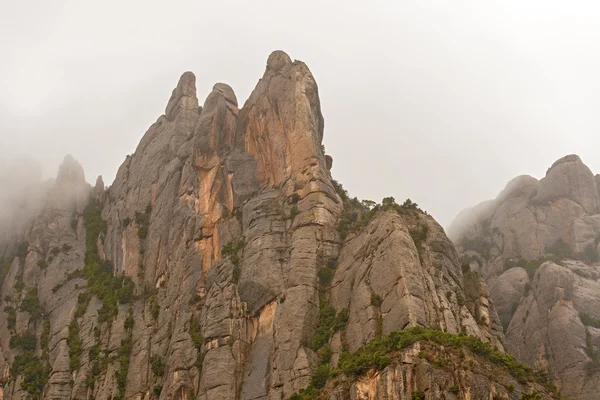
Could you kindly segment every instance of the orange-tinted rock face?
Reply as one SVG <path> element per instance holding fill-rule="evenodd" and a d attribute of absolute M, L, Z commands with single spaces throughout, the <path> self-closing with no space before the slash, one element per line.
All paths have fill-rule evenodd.
<path fill-rule="evenodd" d="M 248 152 L 254 155 L 258 161 L 260 179 L 266 184 L 276 186 L 291 185 L 290 191 L 294 191 L 293 184 L 303 185 L 312 178 L 319 179 L 322 171 L 326 170 L 325 161 L 320 146 L 323 134 L 323 118 L 321 114 L 317 85 L 306 65 L 299 61 L 292 62 L 284 52 L 274 52 L 269 58 L 265 74 L 242 109 L 241 116 L 241 125 Z"/>

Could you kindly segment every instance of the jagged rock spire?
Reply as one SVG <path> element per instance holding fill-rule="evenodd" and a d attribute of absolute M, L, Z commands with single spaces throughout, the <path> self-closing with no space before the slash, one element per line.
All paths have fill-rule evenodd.
<path fill-rule="evenodd" d="M 64 159 L 62 164 L 60 165 L 56 181 L 58 185 L 65 184 L 81 184 L 85 182 L 85 176 L 83 168 L 79 162 L 71 155 L 67 154 Z"/>
<path fill-rule="evenodd" d="M 196 78 L 194 74 L 188 71 L 183 74 L 180 78 L 177 86 L 173 91 L 165 111 L 166 116 L 170 120 L 174 119 L 180 110 L 192 111 L 197 112 L 198 108 L 198 101 L 196 93 Z"/>
<path fill-rule="evenodd" d="M 571 200 L 578 204 L 588 213 L 592 214 L 597 212 L 600 204 L 600 201 L 594 176 L 590 169 L 585 165 L 577 155 L 567 155 L 553 163 L 546 173 L 546 177 L 541 180 L 537 194 L 536 201 L 541 203 L 560 198 L 566 198 Z"/>
<path fill-rule="evenodd" d="M 315 178 L 303 175 L 321 175 L 327 170 L 321 148 L 324 124 L 321 112 L 317 85 L 309 69 L 304 63 L 297 61 L 292 62 L 289 56 L 282 51 L 275 51 L 268 57 L 266 71 L 240 112 L 240 127 L 246 142 L 247 150 L 257 158 L 261 180 L 268 185 L 279 186 L 285 182 L 302 181 L 301 184 Z M 311 165 L 317 165 L 307 173 L 306 168 Z"/>

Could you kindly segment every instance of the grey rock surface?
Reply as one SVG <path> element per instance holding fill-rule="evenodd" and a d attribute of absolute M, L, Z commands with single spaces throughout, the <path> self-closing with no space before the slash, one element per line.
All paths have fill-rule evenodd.
<path fill-rule="evenodd" d="M 548 170 L 545 177 L 539 181 L 527 176 L 519 177 L 510 182 L 497 198 L 465 211 L 458 216 L 449 229 L 463 259 L 486 278 L 490 288 L 490 294 L 506 332 L 505 348 L 521 361 L 545 370 L 567 397 L 585 400 L 597 398 L 597 392 L 600 385 L 600 368 L 595 355 L 598 350 L 597 321 L 600 317 L 597 306 L 600 301 L 598 250 L 600 234 L 597 179 L 577 155 L 569 155 L 556 161 Z"/>

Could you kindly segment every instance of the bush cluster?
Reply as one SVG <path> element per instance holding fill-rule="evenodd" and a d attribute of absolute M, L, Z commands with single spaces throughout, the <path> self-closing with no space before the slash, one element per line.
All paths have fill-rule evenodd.
<path fill-rule="evenodd" d="M 69 350 L 69 367 L 71 372 L 78 370 L 80 366 L 80 361 L 82 350 L 82 342 L 79 335 L 79 330 L 80 330 L 78 322 L 76 318 L 74 318 L 69 325 L 68 330 L 67 343 Z"/>
<path fill-rule="evenodd" d="M 16 291 L 21 292 L 24 288 L 25 286 L 23 278 L 23 268 L 22 266 L 20 270 L 19 270 L 15 279 L 14 288 Z"/>
<path fill-rule="evenodd" d="M 336 259 L 330 258 L 325 265 L 320 268 L 317 273 L 320 285 L 323 290 L 329 285 L 332 279 L 335 272 Z"/>
<path fill-rule="evenodd" d="M 42 311 L 40 305 L 38 297 L 38 293 L 37 288 L 30 288 L 27 292 L 21 303 L 20 308 L 21 311 L 28 312 L 30 315 L 30 319 L 34 320 L 41 316 Z"/>
<path fill-rule="evenodd" d="M 43 321 L 42 327 L 42 331 L 40 337 L 40 346 L 42 350 L 42 358 L 46 361 L 48 361 L 49 349 L 50 326 L 50 321 L 48 317 L 45 317 Z"/>
<path fill-rule="evenodd" d="M 397 204 L 394 197 L 385 197 L 382 201 L 381 205 L 369 200 L 360 201 L 355 197 L 351 199 L 347 197 L 346 191 L 346 200 L 344 200 L 344 208 L 338 224 L 338 232 L 342 240 L 350 233 L 357 231 L 368 224 L 375 216 L 378 212 L 382 210 L 386 211 L 391 210 L 395 211 L 401 215 L 409 215 L 417 213 L 424 213 L 417 204 L 408 199 L 401 205 Z"/>
<path fill-rule="evenodd" d="M 342 184 L 335 180 L 332 180 L 332 183 L 336 192 L 341 199 L 344 203 L 349 201 L 349 196 L 347 191 L 343 188 Z"/>
<path fill-rule="evenodd" d="M 293 204 L 291 208 L 290 209 L 289 219 L 290 219 L 292 223 L 295 219 L 295 218 L 299 213 L 299 209 L 297 204 Z"/>
<path fill-rule="evenodd" d="M 243 236 L 239 238 L 235 239 L 229 243 L 224 246 L 221 251 L 222 257 L 225 258 L 229 257 L 234 265 L 238 265 L 240 261 L 238 254 L 239 251 L 243 249 L 244 245 L 244 241 Z"/>
<path fill-rule="evenodd" d="M 328 366 L 318 368 L 313 376 L 309 387 L 293 395 L 290 399 L 303 400 L 315 399 L 329 377 L 339 374 L 356 377 L 372 369 L 382 370 L 389 365 L 395 352 L 405 349 L 418 342 L 422 341 L 450 348 L 462 349 L 466 348 L 475 354 L 505 369 L 514 377 L 523 383 L 530 381 L 541 381 L 540 377 L 529 367 L 518 362 L 511 356 L 502 353 L 488 343 L 484 343 L 476 337 L 452 334 L 436 330 L 419 327 L 394 331 L 384 338 L 374 340 L 353 353 L 342 352 L 337 369 L 331 370 Z M 418 399 L 423 398 L 423 392 L 415 391 L 412 397 Z M 458 391 L 458 387 L 452 387 L 448 390 L 453 392 Z M 444 364 L 438 361 L 439 366 Z"/>
<path fill-rule="evenodd" d="M 425 400 L 425 395 L 424 391 L 420 390 L 412 392 L 411 397 L 412 400 Z"/>
<path fill-rule="evenodd" d="M 335 332 L 345 327 L 348 321 L 348 311 L 345 309 L 337 313 L 335 309 L 323 298 L 320 301 L 320 309 L 318 322 L 313 341 L 313 349 L 318 350 L 327 344 Z"/>
<path fill-rule="evenodd" d="M 394 197 L 385 197 L 382 201 L 382 207 L 384 210 L 388 210 L 392 209 L 401 215 L 406 215 L 417 212 L 418 213 L 423 213 L 423 210 L 419 208 L 417 204 L 410 199 L 406 199 L 402 205 L 397 204 Z"/>
<path fill-rule="evenodd" d="M 70 223 L 72 230 L 76 232 L 77 231 L 78 221 L 78 216 L 76 212 L 73 212 Z"/>
<path fill-rule="evenodd" d="M 526 393 L 522 394 L 520 400 L 542 400 L 542 397 L 540 393 L 535 391 L 534 392 Z"/>
<path fill-rule="evenodd" d="M 418 250 L 422 249 L 423 242 L 426 240 L 429 230 L 429 226 L 425 223 L 420 223 L 417 227 L 409 229 L 409 233 Z"/>
<path fill-rule="evenodd" d="M 381 296 L 374 293 L 372 293 L 371 296 L 371 305 L 375 307 L 380 307 L 381 305 L 383 300 L 382 300 Z"/>
<path fill-rule="evenodd" d="M 396 330 L 382 340 L 375 340 L 353 353 L 342 353 L 338 369 L 348 375 L 358 375 L 372 368 L 380 369 L 389 363 L 387 355 L 394 351 L 404 349 L 419 341 L 428 341 L 439 345 L 456 348 L 466 347 L 476 354 L 485 358 L 490 361 L 507 369 L 509 373 L 522 382 L 533 379 L 532 369 L 520 363 L 511 356 L 501 353 L 488 343 L 484 343 L 476 337 L 450 334 L 446 332 L 418 327 L 405 330 Z"/>
<path fill-rule="evenodd" d="M 300 199 L 300 195 L 297 193 L 293 193 L 290 197 L 289 199 L 289 203 L 292 204 L 296 204 L 298 203 Z"/>
<path fill-rule="evenodd" d="M 155 321 L 158 319 L 160 311 L 160 307 L 158 303 L 157 295 L 153 295 L 150 299 L 150 313 L 152 317 Z"/>
<path fill-rule="evenodd" d="M 9 347 L 12 349 L 19 348 L 26 351 L 35 351 L 37 344 L 37 340 L 35 335 L 27 332 L 20 335 L 11 336 L 9 343 Z"/>
<path fill-rule="evenodd" d="M 526 260 L 522 258 L 505 260 L 504 263 L 504 271 L 516 267 L 520 267 L 526 270 L 531 280 L 532 280 L 540 266 L 547 261 L 551 261 L 557 263 L 566 259 L 576 259 L 589 262 L 595 262 L 599 259 L 598 254 L 594 246 L 590 244 L 586 247 L 582 253 L 574 254 L 568 244 L 561 239 L 559 239 L 552 245 L 545 247 L 545 255 L 535 260 Z"/>
<path fill-rule="evenodd" d="M 138 236 L 140 239 L 144 239 L 147 237 L 152 209 L 152 205 L 148 204 L 145 210 L 142 212 L 137 211 L 135 214 L 134 219 L 138 226 Z M 123 223 L 126 227 L 125 222 L 129 225 L 129 221 L 124 221 Z M 125 219 L 128 220 L 128 218 Z"/>
<path fill-rule="evenodd" d="M 189 333 L 193 344 L 197 349 L 201 349 L 204 342 L 203 336 L 201 332 L 201 326 L 200 321 L 196 318 L 192 316 L 190 322 Z"/>
<path fill-rule="evenodd" d="M 117 386 L 119 390 L 119 394 L 113 399 L 118 400 L 123 400 L 124 398 L 127 378 L 130 361 L 130 356 L 132 348 L 133 341 L 132 340 L 132 333 L 128 332 L 126 339 L 122 340 L 117 354 L 119 363 L 119 367 L 115 374 L 115 377 L 117 382 Z"/>
<path fill-rule="evenodd" d="M 130 278 L 122 276 L 114 276 L 112 264 L 100 258 L 98 248 L 98 241 L 102 235 L 106 234 L 107 226 L 106 221 L 101 218 L 102 207 L 100 202 L 91 197 L 83 212 L 86 234 L 86 247 L 84 259 L 84 268 L 70 275 L 69 279 L 81 277 L 87 279 L 88 285 L 86 290 L 78 295 L 77 307 L 73 319 L 69 325 L 67 341 L 69 349 L 69 360 L 70 370 L 74 371 L 79 368 L 82 350 L 82 342 L 79 335 L 79 326 L 78 319 L 84 315 L 92 296 L 96 296 L 103 303 L 98 312 L 98 319 L 99 323 L 111 321 L 118 312 L 118 304 L 125 304 L 131 302 L 134 298 L 134 284 Z M 88 386 L 92 387 L 99 372 L 99 362 L 97 358 L 92 361 L 92 369 L 87 379 Z M 94 356 L 94 351 L 90 350 Z"/>
<path fill-rule="evenodd" d="M 343 241 L 349 233 L 357 231 L 369 223 L 380 209 L 379 204 L 370 209 L 365 206 L 355 197 L 344 202 L 344 207 L 338 225 L 338 233 Z"/>
<path fill-rule="evenodd" d="M 128 331 L 132 329 L 134 325 L 134 320 L 132 315 L 130 313 L 126 318 L 123 324 L 124 328 L 124 329 Z"/>
<path fill-rule="evenodd" d="M 18 376 L 22 376 L 21 388 L 28 392 L 33 397 L 38 397 L 43 391 L 44 387 L 47 383 L 50 372 L 50 367 L 47 363 L 43 362 L 31 351 L 27 351 L 22 354 L 16 356 L 11 366 L 11 375 L 15 377 Z"/>
<path fill-rule="evenodd" d="M 482 261 L 478 256 L 473 254 L 474 255 L 462 256 L 461 261 L 462 265 L 466 265 L 470 267 L 471 263 L 475 262 L 476 263 L 477 263 L 479 267 L 483 267 L 483 263 Z"/>
<path fill-rule="evenodd" d="M 595 319 L 592 317 L 585 313 L 581 313 L 580 315 L 580 319 L 581 321 L 585 326 L 589 326 L 600 329 L 600 319 Z"/>
<path fill-rule="evenodd" d="M 562 239 L 558 239 L 555 243 L 545 248 L 545 252 L 554 255 L 551 259 L 554 261 L 561 261 L 561 260 L 573 258 L 573 252 L 568 244 Z"/>
<path fill-rule="evenodd" d="M 128 277 L 113 275 L 113 266 L 109 261 L 101 260 L 98 251 L 98 239 L 101 234 L 105 234 L 107 228 L 106 223 L 101 216 L 101 203 L 91 198 L 84 211 L 84 218 L 86 230 L 86 241 L 85 264 L 83 271 L 83 276 L 88 280 L 88 290 L 91 295 L 95 295 L 102 301 L 102 306 L 98 312 L 98 318 L 99 322 L 105 322 L 111 320 L 118 312 L 118 304 L 126 304 L 131 302 L 134 298 L 134 285 L 132 280 Z"/>
<path fill-rule="evenodd" d="M 480 236 L 475 238 L 469 239 L 462 239 L 461 245 L 464 251 L 473 251 L 481 255 L 484 259 L 489 260 L 490 258 L 492 246 L 492 241 L 486 237 Z"/>
<path fill-rule="evenodd" d="M 7 314 L 7 327 L 10 329 L 15 329 L 16 325 L 16 310 L 14 307 L 10 306 L 5 306 L 4 310 Z"/>
<path fill-rule="evenodd" d="M 17 245 L 16 252 L 16 257 L 18 257 L 20 262 L 21 266 L 24 266 L 26 257 L 28 253 L 29 246 L 29 242 L 22 242 Z"/>
<path fill-rule="evenodd" d="M 522 258 L 517 259 L 508 259 L 504 261 L 504 269 L 505 271 L 512 268 L 519 267 L 525 269 L 531 281 L 532 280 L 540 266 L 547 260 L 543 258 L 538 259 L 534 260 L 526 260 Z"/>
<path fill-rule="evenodd" d="M 101 373 L 106 371 L 109 363 L 111 359 L 106 352 L 102 354 L 100 350 L 100 345 L 97 343 L 89 349 L 88 354 L 89 363 L 91 364 L 91 368 L 88 372 L 86 379 L 86 385 L 93 390 L 96 382 Z M 98 339 L 99 330 L 95 332 L 97 332 L 96 339 Z"/>
<path fill-rule="evenodd" d="M 7 274 L 8 274 L 12 262 L 8 259 L 0 258 L 0 287 L 2 287 Z"/>
<path fill-rule="evenodd" d="M 151 369 L 154 375 L 158 377 L 162 377 L 164 374 L 165 368 L 165 364 L 161 357 L 157 355 L 155 355 L 150 358 Z"/>
<path fill-rule="evenodd" d="M 596 246 L 590 243 L 585 247 L 583 252 L 579 255 L 579 258 L 584 261 L 592 263 L 598 262 L 600 259 Z"/>

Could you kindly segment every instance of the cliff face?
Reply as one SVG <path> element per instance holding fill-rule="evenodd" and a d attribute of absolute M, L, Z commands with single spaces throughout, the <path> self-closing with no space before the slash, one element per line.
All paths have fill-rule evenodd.
<path fill-rule="evenodd" d="M 324 125 L 315 81 L 305 64 L 293 61 L 282 51 L 269 56 L 265 73 L 241 110 L 231 87 L 218 82 L 200 108 L 192 72 L 183 74 L 162 115 L 146 132 L 133 155 L 127 157 L 108 190 L 100 177 L 93 188 L 86 184 L 82 168 L 68 156 L 48 194 L 47 206 L 24 231 L 2 243 L 2 311 L 0 315 L 0 398 L 98 399 L 281 399 L 314 384 L 315 371 L 325 364 L 333 367 L 370 342 L 407 327 L 420 326 L 470 335 L 502 352 L 502 328 L 483 281 L 476 273 L 461 270 L 458 254 L 440 226 L 413 204 L 399 206 L 392 201 L 378 207 L 352 200 L 330 175 L 332 160 L 321 147 Z M 447 387 L 431 385 L 431 371 L 420 367 L 410 391 L 422 391 L 431 399 Z M 460 388 L 490 395 L 502 391 L 487 376 L 472 382 L 463 379 Z M 388 367 L 386 383 L 402 376 Z M 515 381 L 516 394 L 527 389 Z"/>
<path fill-rule="evenodd" d="M 597 354 L 600 337 L 600 307 L 600 266 L 598 262 L 598 247 L 600 235 L 598 180 L 576 155 L 569 155 L 558 160 L 549 168 L 545 177 L 539 181 L 529 176 L 522 176 L 511 180 L 497 198 L 465 211 L 458 216 L 449 231 L 465 261 L 484 275 L 490 288 L 490 293 L 505 328 L 507 350 L 520 360 L 538 368 L 546 369 L 565 395 L 578 399 L 595 399 L 600 382 L 600 365 Z"/>

